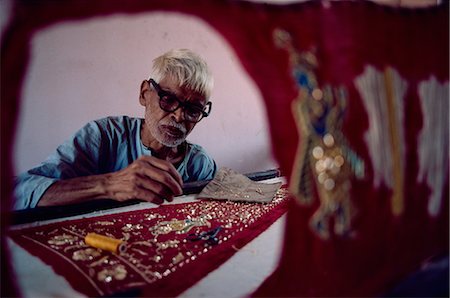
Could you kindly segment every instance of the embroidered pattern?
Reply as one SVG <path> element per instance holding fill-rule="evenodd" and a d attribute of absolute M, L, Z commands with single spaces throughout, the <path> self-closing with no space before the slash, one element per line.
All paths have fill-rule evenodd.
<path fill-rule="evenodd" d="M 369 129 L 365 136 L 365 140 L 368 146 L 374 171 L 374 185 L 377 187 L 382 183 L 392 189 L 393 193 L 391 202 L 393 214 L 399 215 L 403 212 L 404 206 L 403 190 L 404 184 L 405 156 L 404 123 L 404 108 L 403 103 L 408 84 L 400 76 L 394 69 L 387 67 L 383 73 L 370 66 L 367 66 L 363 74 L 359 76 L 355 79 L 355 85 L 359 92 L 368 114 L 369 120 Z"/>
<path fill-rule="evenodd" d="M 230 250 L 235 251 L 230 245 L 241 247 L 250 240 L 249 236 L 262 226 L 272 223 L 287 210 L 289 193 L 286 188 L 280 188 L 270 203 L 249 203 L 202 200 L 197 202 L 162 206 L 158 208 L 147 209 L 51 224 L 9 232 L 12 239 L 41 258 L 48 255 L 52 256 L 52 261 L 44 261 L 53 265 L 61 262 L 65 268 L 60 274 L 67 277 L 73 288 L 88 296 L 107 296 L 128 291 L 133 288 L 155 286 L 155 296 L 171 296 L 171 288 L 176 281 L 168 279 L 174 274 L 191 275 L 193 270 L 207 275 L 208 263 L 214 264 L 223 260 L 223 254 Z M 95 233 L 125 241 L 126 251 L 114 252 L 89 246 L 85 241 L 85 236 L 89 233 Z M 186 280 L 180 280 L 177 285 L 192 282 L 193 276 Z M 77 281 L 73 279 L 74 272 L 78 277 Z"/>
<path fill-rule="evenodd" d="M 423 119 L 423 127 L 419 135 L 418 144 L 419 168 L 419 173 L 417 179 L 418 182 L 426 181 L 431 190 L 428 206 L 428 212 L 433 216 L 438 215 L 441 205 L 443 194 L 443 188 L 448 175 L 449 153 L 449 118 L 448 114 L 449 108 L 449 84 L 440 84 L 433 76 L 430 79 L 419 84 L 418 88 L 418 92 L 422 109 Z"/>
<path fill-rule="evenodd" d="M 334 234 L 342 236 L 351 234 L 351 220 L 355 212 L 350 196 L 351 180 L 354 175 L 358 178 L 364 177 L 364 163 L 349 146 L 341 130 L 342 121 L 346 108 L 347 101 L 345 89 L 326 85 L 321 88 L 315 74 L 318 64 L 314 51 L 304 52 L 299 53 L 293 46 L 289 32 L 281 30 L 274 30 L 274 40 L 277 46 L 284 49 L 288 52 L 292 70 L 292 74 L 299 91 L 298 97 L 292 102 L 292 111 L 301 137 L 298 148 L 291 176 L 290 187 L 291 193 L 296 196 L 301 204 L 311 204 L 313 197 L 313 188 L 317 189 L 320 205 L 310 220 L 310 226 L 319 237 L 327 240 L 330 236 L 329 226 L 332 217 L 334 220 Z"/>

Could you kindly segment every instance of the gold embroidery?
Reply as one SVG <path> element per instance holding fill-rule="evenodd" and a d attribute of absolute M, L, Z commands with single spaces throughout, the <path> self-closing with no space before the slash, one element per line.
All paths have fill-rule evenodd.
<path fill-rule="evenodd" d="M 105 256 L 100 259 L 90 264 L 89 267 L 94 267 L 99 265 L 108 264 L 109 262 L 109 257 L 107 256 Z"/>
<path fill-rule="evenodd" d="M 172 258 L 172 262 L 173 264 L 177 264 L 184 260 L 185 258 L 184 256 L 180 251 L 176 256 Z"/>
<path fill-rule="evenodd" d="M 177 240 L 169 240 L 165 242 L 160 242 L 156 243 L 157 249 L 157 253 L 160 250 L 162 250 L 170 248 L 177 248 L 179 243 L 181 243 Z"/>
<path fill-rule="evenodd" d="M 92 260 L 96 257 L 100 256 L 101 254 L 98 250 L 91 248 L 86 248 L 88 249 L 79 250 L 74 252 L 72 256 L 72 259 L 75 260 L 82 260 L 80 261 Z"/>
<path fill-rule="evenodd" d="M 124 224 L 126 225 L 122 227 L 122 230 L 125 232 L 129 232 L 137 230 L 143 229 L 143 226 L 140 224 L 132 225 L 134 224 L 126 223 L 128 224 Z"/>
<path fill-rule="evenodd" d="M 283 48 L 288 52 L 294 78 L 299 90 L 298 96 L 292 103 L 292 111 L 299 133 L 299 143 L 293 169 L 291 175 L 290 190 L 296 197 L 301 204 L 310 204 L 314 196 L 313 187 L 317 189 L 320 205 L 310 220 L 311 227 L 318 236 L 327 240 L 330 236 L 329 225 L 330 219 L 334 217 L 334 233 L 338 235 L 349 235 L 351 231 L 351 220 L 355 212 L 350 196 L 351 180 L 354 175 L 360 179 L 364 174 L 364 163 L 349 147 L 345 138 L 341 131 L 343 116 L 346 109 L 347 98 L 345 88 L 338 88 L 327 85 L 320 87 L 314 71 L 319 67 L 314 48 L 308 52 L 297 52 L 293 45 L 289 33 L 278 28 L 274 33 L 274 40 L 278 47 Z"/>
<path fill-rule="evenodd" d="M 95 224 L 97 224 L 103 226 L 115 225 L 114 224 L 114 222 L 108 221 L 100 221 Z"/>
<path fill-rule="evenodd" d="M 97 273 L 97 279 L 106 283 L 112 282 L 114 279 L 117 280 L 124 280 L 127 275 L 127 270 L 126 270 L 124 265 L 118 265 L 111 268 L 108 268 L 101 271 Z"/>
<path fill-rule="evenodd" d="M 39 241 L 65 255 L 100 287 L 110 294 L 136 282 L 149 284 L 170 275 L 180 268 L 198 260 L 207 258 L 219 243 L 228 242 L 249 226 L 274 209 L 281 203 L 286 203 L 287 189 L 279 189 L 271 203 L 265 204 L 254 204 L 224 201 L 203 201 L 196 203 L 180 205 L 177 209 L 168 207 L 168 215 L 158 215 L 158 209 L 153 210 L 157 215 L 147 212 L 135 212 L 131 214 L 115 215 L 107 220 L 97 221 L 90 219 L 80 222 L 66 224 L 54 229 L 50 227 L 43 231 L 52 231 L 52 236 L 45 232 L 29 232 Z M 120 254 L 115 254 L 105 250 L 88 247 L 84 241 L 85 235 L 94 231 L 102 235 L 107 235 L 117 240 L 127 240 L 127 250 Z M 205 237 L 198 241 L 189 240 L 189 234 L 203 235 L 206 231 Z M 218 227 L 222 227 L 220 233 L 208 233 Z M 107 223 L 114 222 L 114 226 Z M 235 229 L 230 231 L 231 226 Z"/>
<path fill-rule="evenodd" d="M 63 233 L 65 234 L 59 235 L 57 235 L 48 240 L 48 243 L 54 245 L 62 245 L 71 244 L 71 245 L 78 240 L 78 237 L 76 236 L 70 235 Z"/>
<path fill-rule="evenodd" d="M 173 219 L 169 221 L 165 221 L 161 222 L 154 226 L 149 229 L 152 234 L 156 236 L 163 234 L 167 234 L 171 232 L 175 232 L 179 234 L 185 233 L 189 232 L 192 228 L 200 226 L 206 226 L 210 227 L 210 224 L 204 216 L 201 217 L 190 219 L 181 220 Z"/>
<path fill-rule="evenodd" d="M 400 76 L 394 68 L 390 67 L 386 67 L 384 71 L 379 71 L 374 67 L 367 65 L 363 73 L 354 79 L 354 83 L 360 94 L 363 103 L 368 115 L 369 127 L 365 135 L 365 140 L 368 147 L 369 155 L 372 163 L 374 187 L 379 187 L 382 182 L 390 189 L 392 189 L 391 208 L 394 215 L 399 215 L 403 212 L 404 206 L 404 192 L 405 151 L 404 112 L 404 100 L 408 87 L 408 82 Z"/>
<path fill-rule="evenodd" d="M 385 71 L 384 76 L 386 88 L 386 95 L 388 115 L 389 119 L 388 121 L 390 133 L 389 132 L 390 139 L 392 158 L 393 163 L 392 167 L 393 173 L 393 193 L 391 202 L 393 214 L 398 215 L 403 212 L 403 179 L 404 181 L 402 159 L 400 149 L 400 134 L 397 128 L 397 124 L 398 122 L 396 118 L 395 95 L 392 84 L 392 72 L 388 67 Z"/>

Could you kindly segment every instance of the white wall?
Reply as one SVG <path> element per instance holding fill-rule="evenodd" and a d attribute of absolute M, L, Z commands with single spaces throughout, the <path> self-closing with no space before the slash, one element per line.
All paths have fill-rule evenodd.
<path fill-rule="evenodd" d="M 200 19 L 180 14 L 147 13 L 138 15 L 126 16 L 120 15 L 91 19 L 87 21 L 60 23 L 37 33 L 32 41 L 32 57 L 25 83 L 15 147 L 15 162 L 16 174 L 40 163 L 61 143 L 88 121 L 110 115 L 126 115 L 143 117 L 143 108 L 138 101 L 140 83 L 149 76 L 153 58 L 172 48 L 189 48 L 201 54 L 210 66 L 215 78 L 215 88 L 212 96 L 213 106 L 212 114 L 197 125 L 188 139 L 205 147 L 221 166 L 227 166 L 243 173 L 269 169 L 277 167 L 271 156 L 265 109 L 260 95 L 253 82 L 243 70 L 237 58 L 222 37 Z"/>

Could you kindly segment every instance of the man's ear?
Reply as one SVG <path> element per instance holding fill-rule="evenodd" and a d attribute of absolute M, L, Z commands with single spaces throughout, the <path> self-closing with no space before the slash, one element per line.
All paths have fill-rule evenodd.
<path fill-rule="evenodd" d="M 142 106 L 146 106 L 146 100 L 145 95 L 144 97 L 145 92 L 149 90 L 149 86 L 148 81 L 145 80 L 141 83 L 139 97 L 139 101 Z"/>

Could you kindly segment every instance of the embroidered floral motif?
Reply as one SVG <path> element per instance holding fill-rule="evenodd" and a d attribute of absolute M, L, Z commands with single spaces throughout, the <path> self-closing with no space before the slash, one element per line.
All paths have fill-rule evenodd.
<path fill-rule="evenodd" d="M 114 266 L 111 268 L 103 269 L 102 271 L 98 272 L 97 277 L 99 281 L 102 281 L 106 283 L 112 282 L 114 280 L 123 280 L 127 276 L 127 272 L 124 266 L 122 265 L 116 265 L 118 266 Z"/>
<path fill-rule="evenodd" d="M 74 252 L 73 251 L 72 259 L 76 261 L 81 260 L 81 261 L 92 260 L 97 257 L 101 255 L 100 251 L 96 249 L 92 248 L 88 248 L 86 249 L 78 250 Z"/>
<path fill-rule="evenodd" d="M 298 88 L 298 97 L 292 102 L 292 111 L 301 137 L 291 176 L 290 190 L 298 199 L 301 204 L 311 204 L 313 197 L 313 189 L 316 188 L 320 202 L 320 206 L 309 221 L 314 232 L 323 239 L 328 239 L 330 235 L 329 227 L 330 219 L 334 217 L 334 233 L 341 236 L 351 234 L 351 220 L 355 212 L 350 196 L 351 180 L 354 175 L 358 178 L 364 177 L 364 163 L 348 145 L 344 136 L 341 131 L 341 126 L 347 103 L 345 88 L 337 88 L 327 85 L 320 87 L 315 74 L 318 64 L 314 49 L 310 51 L 299 53 L 294 47 L 289 33 L 283 30 L 274 30 L 274 40 L 277 46 L 286 50 L 289 55 L 293 77 Z"/>
<path fill-rule="evenodd" d="M 175 232 L 179 234 L 185 233 L 189 232 L 192 228 L 202 226 L 206 226 L 210 227 L 211 224 L 206 220 L 205 216 L 200 216 L 202 217 L 197 218 L 181 220 L 174 219 L 167 221 L 160 222 L 156 225 L 150 228 L 150 230 L 156 237 L 161 234 L 167 234 L 171 232 Z"/>

